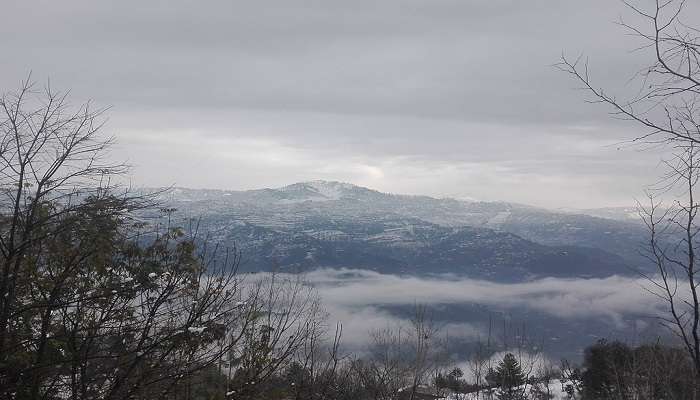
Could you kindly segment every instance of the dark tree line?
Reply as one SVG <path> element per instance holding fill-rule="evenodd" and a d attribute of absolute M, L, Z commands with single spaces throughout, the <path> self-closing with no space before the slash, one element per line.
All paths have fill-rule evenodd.
<path fill-rule="evenodd" d="M 643 400 L 662 399 L 696 399 L 700 394 L 700 389 L 695 378 L 693 361 L 682 348 L 666 346 L 658 343 L 648 343 L 634 347 L 622 342 L 602 340 L 586 349 L 581 367 L 573 368 L 565 363 L 561 369 L 561 381 L 567 385 L 567 391 L 572 399 L 592 400 L 637 399 Z"/>

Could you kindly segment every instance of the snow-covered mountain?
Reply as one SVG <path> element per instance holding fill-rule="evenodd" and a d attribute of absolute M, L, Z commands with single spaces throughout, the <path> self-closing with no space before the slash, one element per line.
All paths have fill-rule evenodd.
<path fill-rule="evenodd" d="M 236 245 L 243 253 L 242 271 L 270 270 L 305 271 L 319 268 L 372 270 L 383 274 L 400 275 L 409 280 L 439 274 L 443 276 L 432 280 L 455 279 L 513 283 L 548 277 L 581 278 L 634 274 L 632 268 L 645 268 L 637 249 L 646 238 L 646 231 L 640 223 L 598 217 L 572 211 L 554 211 L 524 205 L 501 202 L 487 202 L 389 194 L 341 182 L 314 181 L 297 183 L 283 187 L 244 191 L 173 189 L 162 195 L 164 206 L 177 208 L 176 216 L 196 219 L 200 231 L 207 231 L 212 240 L 229 247 Z M 555 317 L 548 313 L 530 309 L 525 304 L 506 307 L 474 301 L 430 305 L 436 319 L 458 325 L 489 326 L 492 318 L 527 323 L 531 335 L 542 338 L 553 357 L 577 358 L 582 348 L 598 337 L 627 337 L 638 334 L 637 314 L 616 316 L 613 324 L 609 318 L 597 316 Z M 407 306 L 377 303 L 371 307 L 398 318 L 410 318 L 413 308 Z M 467 354 L 472 344 L 464 338 L 463 351 Z M 407 299 L 416 294 L 407 292 Z"/>
<path fill-rule="evenodd" d="M 297 183 L 280 188 L 243 191 L 172 189 L 162 198 L 169 206 L 177 208 L 181 216 L 201 218 L 203 224 L 221 241 L 243 249 L 248 269 L 336 267 L 355 267 L 401 273 L 424 274 L 449 272 L 498 279 L 521 279 L 534 276 L 599 276 L 630 273 L 629 267 L 644 268 L 637 249 L 646 237 L 643 227 L 637 223 L 566 212 L 558 212 L 512 203 L 467 201 L 451 199 L 389 194 L 341 182 L 314 181 Z"/>

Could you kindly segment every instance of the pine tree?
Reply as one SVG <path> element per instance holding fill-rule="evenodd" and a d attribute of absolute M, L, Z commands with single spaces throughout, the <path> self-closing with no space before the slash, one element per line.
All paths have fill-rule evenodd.
<path fill-rule="evenodd" d="M 513 354 L 507 353 L 497 367 L 495 375 L 499 388 L 497 395 L 499 400 L 517 400 L 524 399 L 523 392 L 519 387 L 525 383 L 525 375 L 519 363 Z"/>

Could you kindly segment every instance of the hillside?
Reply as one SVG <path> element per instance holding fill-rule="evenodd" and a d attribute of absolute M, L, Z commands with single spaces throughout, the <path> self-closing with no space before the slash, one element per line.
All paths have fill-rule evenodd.
<path fill-rule="evenodd" d="M 569 277 L 596 277 L 631 273 L 630 267 L 640 267 L 637 248 L 646 234 L 640 224 L 578 214 L 555 212 L 528 206 L 499 202 L 477 202 L 427 197 L 388 194 L 340 182 L 313 181 L 293 184 L 282 188 L 243 191 L 199 190 L 179 188 L 172 189 L 162 198 L 168 205 L 179 210 L 178 216 L 200 218 L 202 225 L 219 241 L 229 246 L 234 243 L 244 252 L 244 270 L 267 270 L 275 268 L 301 270 L 323 267 L 345 267 L 371 269 L 379 272 L 423 275 L 451 273 L 501 281 L 520 280 L 546 276 Z"/>

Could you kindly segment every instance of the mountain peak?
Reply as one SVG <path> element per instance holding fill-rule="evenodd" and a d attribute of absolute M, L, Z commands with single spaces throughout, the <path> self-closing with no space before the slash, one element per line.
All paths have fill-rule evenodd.
<path fill-rule="evenodd" d="M 330 189 L 328 188 L 336 189 L 340 188 L 343 189 L 347 189 L 358 188 L 359 186 L 349 183 L 338 181 L 319 180 L 315 180 L 305 181 L 294 183 L 286 186 L 283 188 L 298 186 L 304 186 L 313 188 L 321 190 Z"/>
<path fill-rule="evenodd" d="M 292 195 L 299 200 L 304 199 L 319 201 L 339 200 L 339 199 L 351 197 L 359 192 L 376 192 L 372 190 L 345 182 L 320 180 L 314 180 L 312 181 L 300 182 L 285 186 L 277 190 Z"/>

